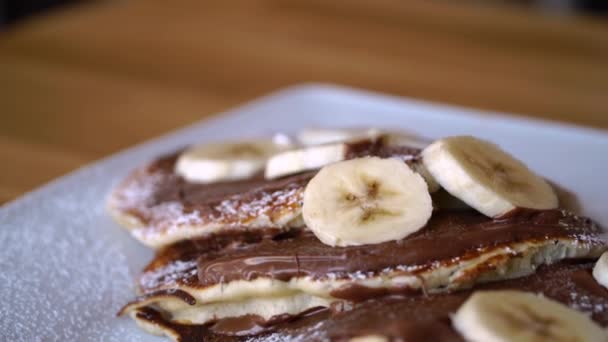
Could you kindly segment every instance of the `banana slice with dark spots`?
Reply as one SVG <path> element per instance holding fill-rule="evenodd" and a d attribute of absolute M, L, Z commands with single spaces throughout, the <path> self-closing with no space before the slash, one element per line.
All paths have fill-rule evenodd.
<path fill-rule="evenodd" d="M 487 216 L 492 217 L 499 217 L 517 208 L 546 209 L 558 208 L 558 199 L 553 189 L 543 178 L 538 176 L 523 163 L 510 155 L 494 144 L 480 139 L 468 136 L 458 136 L 446 138 L 436 141 L 423 150 L 422 155 L 424 164 L 430 173 L 441 186 L 451 194 Z"/>
<path fill-rule="evenodd" d="M 308 227 L 322 242 L 331 246 L 343 246 L 371 244 L 401 239 L 422 228 L 430 218 L 433 208 L 431 198 L 426 184 L 423 178 L 414 172 L 404 163 L 394 159 L 383 159 L 375 157 L 365 157 L 333 164 L 324 168 L 310 181 L 305 190 L 303 200 L 303 218 Z"/>

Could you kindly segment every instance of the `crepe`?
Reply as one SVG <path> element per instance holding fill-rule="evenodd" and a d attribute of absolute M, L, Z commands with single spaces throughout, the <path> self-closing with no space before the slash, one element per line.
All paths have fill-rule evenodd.
<path fill-rule="evenodd" d="M 149 332 L 170 337 L 174 341 L 187 342 L 204 341 L 248 341 L 269 342 L 290 340 L 295 341 L 345 340 L 367 337 L 374 337 L 376 341 L 397 340 L 410 341 L 463 342 L 464 340 L 451 326 L 450 317 L 471 294 L 473 290 L 467 290 L 430 296 L 418 295 L 381 297 L 360 302 L 349 308 L 342 308 L 312 310 L 298 316 L 285 316 L 276 318 L 273 324 L 264 324 L 254 316 L 243 316 L 236 319 L 224 319 L 205 325 L 181 324 L 166 318 L 156 309 L 149 307 L 143 307 L 133 312 L 133 316 L 140 326 Z M 475 286 L 475 290 L 517 289 L 542 294 L 589 315 L 593 320 L 604 327 L 608 326 L 608 291 L 595 282 L 591 274 L 592 263 L 583 262 L 579 263 L 564 263 L 541 267 L 535 274 L 516 279 Z"/>
<path fill-rule="evenodd" d="M 277 315 L 288 314 L 294 315 L 314 307 L 328 307 L 336 303 L 349 303 L 389 294 L 438 293 L 469 288 L 478 283 L 495 281 L 520 277 L 533 273 L 537 267 L 569 259 L 597 258 L 608 246 L 599 227 L 590 220 L 562 210 L 521 210 L 504 219 L 489 219 L 471 210 L 438 210 L 422 231 L 401 240 L 372 245 L 349 247 L 332 247 L 322 244 L 305 228 L 270 239 L 259 238 L 254 235 L 183 242 L 160 251 L 138 280 L 141 297 L 124 307 L 122 313 L 130 313 L 142 307 L 153 305 L 177 321 L 203 324 L 219 318 L 252 315 L 268 320 Z"/>
<path fill-rule="evenodd" d="M 301 215 L 302 200 L 304 189 L 309 180 L 315 175 L 316 171 L 306 172 L 274 180 L 265 180 L 261 174 L 245 180 L 204 184 L 198 184 L 186 181 L 174 172 L 175 163 L 179 156 L 178 152 L 168 156 L 160 158 L 148 165 L 135 170 L 112 192 L 108 200 L 108 210 L 115 220 L 130 231 L 135 238 L 150 247 L 159 248 L 186 239 L 199 238 L 231 232 L 254 231 L 267 235 L 303 226 Z M 398 158 L 407 163 L 420 163 L 419 149 L 402 146 L 386 146 L 372 142 L 349 145 L 350 150 L 347 154 L 347 159 L 371 155 L 385 157 Z"/>

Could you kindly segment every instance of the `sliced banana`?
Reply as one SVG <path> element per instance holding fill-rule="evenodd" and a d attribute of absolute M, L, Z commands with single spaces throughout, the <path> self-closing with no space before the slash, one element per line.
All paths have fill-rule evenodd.
<path fill-rule="evenodd" d="M 403 162 L 393 159 L 383 159 L 376 157 L 367 157 L 334 163 L 325 167 L 308 183 L 303 196 L 303 218 L 306 224 L 323 243 L 332 246 L 344 246 L 372 244 L 401 239 L 417 231 L 425 225 L 432 213 L 432 201 L 425 182 L 422 177 L 414 172 Z"/>
<path fill-rule="evenodd" d="M 379 134 L 384 131 L 371 129 L 367 131 L 366 135 L 350 136 L 350 140 L 344 140 L 337 142 L 328 143 L 291 150 L 276 154 L 268 160 L 265 170 L 265 179 L 273 179 L 305 171 L 317 169 L 335 162 L 341 161 L 346 159 L 349 148 L 349 144 L 359 142 L 369 141 L 370 143 L 376 141 L 381 140 L 382 144 L 388 146 L 394 146 L 423 147 L 429 144 L 425 141 L 410 136 L 395 134 Z M 429 172 L 423 163 L 418 159 L 410 163 L 413 170 L 421 175 L 427 183 L 430 192 L 435 192 L 440 189 L 440 186 Z M 339 137 L 343 138 L 347 135 L 340 135 Z"/>
<path fill-rule="evenodd" d="M 354 139 L 363 139 L 371 137 L 377 134 L 378 130 L 366 128 L 307 128 L 300 131 L 297 135 L 297 139 L 300 144 L 307 146 L 319 145 L 346 141 Z"/>
<path fill-rule="evenodd" d="M 551 186 L 542 178 L 538 176 L 530 170 L 520 161 L 514 158 L 494 144 L 483 140 L 468 136 L 455 136 L 436 141 L 423 150 L 422 155 L 424 164 L 430 173 L 445 190 L 487 216 L 492 217 L 499 217 L 516 208 L 550 209 L 558 207 L 558 199 Z"/>
<path fill-rule="evenodd" d="M 414 148 L 418 148 L 422 149 L 429 145 L 432 141 L 428 139 L 412 133 L 401 131 L 393 131 L 385 130 L 387 131 L 382 131 L 377 135 L 382 137 L 384 143 L 390 146 L 406 146 Z"/>
<path fill-rule="evenodd" d="M 416 134 L 402 130 L 397 131 L 375 128 L 308 128 L 300 131 L 297 135 L 297 140 L 301 145 L 308 146 L 348 141 L 353 140 L 370 139 L 375 139 L 381 136 L 385 136 L 386 142 L 392 145 L 402 145 L 420 148 L 427 146 L 430 142 L 426 139 L 421 137 Z"/>
<path fill-rule="evenodd" d="M 248 178 L 262 171 L 268 158 L 275 154 L 286 150 L 291 147 L 290 141 L 273 139 L 218 143 L 213 143 L 195 146 L 183 152 L 179 157 L 175 166 L 175 172 L 190 182 L 203 183 L 210 183 L 220 181 L 238 180 Z"/>
<path fill-rule="evenodd" d="M 349 339 L 349 342 L 387 342 L 390 340 L 386 337 L 381 335 L 364 335 L 366 336 L 361 336 L 353 337 Z"/>
<path fill-rule="evenodd" d="M 297 149 L 277 154 L 271 157 L 266 164 L 265 175 L 265 179 L 272 179 L 309 170 L 317 169 L 329 164 L 344 160 L 346 158 L 348 150 L 348 145 L 343 142 L 320 145 Z"/>
<path fill-rule="evenodd" d="M 608 289 L 608 252 L 604 252 L 598 260 L 595 265 L 592 272 L 593 276 L 599 284 Z"/>
<path fill-rule="evenodd" d="M 452 318 L 452 322 L 455 328 L 467 341 L 476 342 L 505 342 L 510 341 L 543 342 L 577 341 L 594 342 L 607 341 L 602 328 L 584 314 L 553 300 L 537 295 L 520 291 L 488 291 L 474 293 L 458 310 Z"/>

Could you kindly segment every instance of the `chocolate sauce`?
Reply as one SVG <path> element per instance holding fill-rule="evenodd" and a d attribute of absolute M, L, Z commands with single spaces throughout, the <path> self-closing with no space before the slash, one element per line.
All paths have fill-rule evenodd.
<path fill-rule="evenodd" d="M 266 322 L 262 317 L 255 315 L 244 315 L 246 316 L 224 318 L 214 324 L 210 325 L 210 330 L 213 334 L 231 336 L 244 336 L 257 335 L 268 330 L 267 327 L 272 326 L 274 321 L 274 324 L 278 324 L 286 319 L 279 319 Z"/>
<path fill-rule="evenodd" d="M 173 169 L 179 154 L 174 154 L 157 160 L 145 169 L 136 171 L 119 186 L 113 195 L 121 210 L 136 217 L 151 230 L 162 230 L 164 226 L 174 224 L 174 220 L 185 220 L 189 218 L 194 222 L 214 221 L 219 223 L 233 221 L 233 223 L 244 222 L 265 211 L 271 211 L 275 208 L 299 205 L 299 194 L 315 172 L 307 172 L 271 181 L 265 180 L 261 174 L 248 179 L 207 184 L 192 183 L 175 174 Z M 181 211 L 181 216 L 175 218 L 166 205 L 176 205 Z"/>
<path fill-rule="evenodd" d="M 204 287 L 236 280 L 252 280 L 262 276 L 285 281 L 302 275 L 318 279 L 331 277 L 343 278 L 361 274 L 365 276 L 400 267 L 412 274 L 478 256 L 493 249 L 519 242 L 536 242 L 570 238 L 591 243 L 606 243 L 598 238 L 601 229 L 589 220 L 558 210 L 516 210 L 498 219 L 490 219 L 472 210 L 437 210 L 427 225 L 418 232 L 402 240 L 355 247 L 330 247 L 323 244 L 307 229 L 295 229 L 285 233 L 277 225 L 248 232 L 247 222 L 261 216 L 268 216 L 272 222 L 283 213 L 300 209 L 302 190 L 317 171 L 305 172 L 270 181 L 259 175 L 246 180 L 202 185 L 187 182 L 172 171 L 178 154 L 160 159 L 148 167 L 133 174 L 115 194 L 120 203 L 119 209 L 140 219 L 150 231 L 177 228 L 176 222 L 202 224 L 209 222 L 229 225 L 238 229 L 202 239 L 183 241 L 163 249 L 145 270 L 139 281 L 142 296 L 135 301 L 141 303 L 153 297 L 164 296 L 173 297 L 195 306 L 196 300 L 183 290 L 169 290 L 180 285 Z M 405 289 L 375 290 L 363 287 L 347 286 L 332 292 L 332 296 L 355 302 L 354 309 L 336 313 L 330 309 L 313 310 L 296 316 L 280 315 L 267 321 L 256 315 L 227 318 L 203 325 L 189 325 L 174 323 L 150 306 L 137 309 L 137 317 L 172 332 L 185 342 L 192 341 L 288 340 L 295 337 L 304 340 L 346 340 L 353 336 L 376 335 L 407 341 L 463 341 L 452 328 L 449 316 L 473 293 L 468 291 L 428 296 Z M 542 268 L 537 273 L 524 278 L 476 286 L 476 289 L 517 289 L 541 293 L 589 314 L 600 324 L 608 326 L 608 293 L 590 275 L 592 264 L 563 264 Z M 350 144 L 347 156 L 353 158 L 369 155 L 398 158 L 408 163 L 419 162 L 419 150 L 400 147 L 387 147 L 378 142 Z"/>
<path fill-rule="evenodd" d="M 537 211 L 529 210 L 522 210 L 507 217 L 496 220 L 489 219 L 471 210 L 444 210 L 435 213 L 424 229 L 402 240 L 370 245 L 347 247 L 333 247 L 322 244 L 311 232 L 303 230 L 299 236 L 283 240 L 264 240 L 259 243 L 219 256 L 203 254 L 198 257 L 198 285 L 205 286 L 242 279 L 250 280 L 260 277 L 267 277 L 286 281 L 293 277 L 308 276 L 318 279 L 330 275 L 339 278 L 355 273 L 376 273 L 384 269 L 399 266 L 405 266 L 413 273 L 425 270 L 437 262 L 448 263 L 474 257 L 487 250 L 516 242 L 533 242 L 564 237 L 591 236 L 599 232 L 599 228 L 591 223 L 577 217 L 558 210 Z"/>
<path fill-rule="evenodd" d="M 189 182 L 176 174 L 174 168 L 180 151 L 157 160 L 147 167 L 135 171 L 117 188 L 113 195 L 113 202 L 120 211 L 135 217 L 144 225 L 144 233 L 163 232 L 183 224 L 204 224 L 209 222 L 244 227 L 250 222 L 261 215 L 269 216 L 271 222 L 278 220 L 284 213 L 297 211 L 301 206 L 302 195 L 305 185 L 318 171 L 309 171 L 273 180 L 265 180 L 262 173 L 248 179 L 235 181 L 200 184 Z M 347 151 L 347 159 L 373 155 L 375 156 L 399 158 L 408 164 L 419 160 L 419 149 L 406 147 L 385 146 L 379 141 L 366 141 L 349 144 Z"/>
<path fill-rule="evenodd" d="M 232 317 L 220 319 L 209 326 L 209 330 L 214 334 L 218 335 L 235 336 L 245 336 L 258 335 L 263 333 L 273 331 L 278 325 L 286 325 L 293 321 L 305 319 L 307 317 L 312 316 L 327 315 L 330 309 L 322 307 L 316 307 L 304 311 L 296 315 L 284 314 L 273 316 L 269 320 L 265 320 L 261 317 L 256 315 L 248 315 L 237 317 Z"/>
<path fill-rule="evenodd" d="M 126 313 L 127 311 L 132 305 L 144 303 L 150 300 L 157 300 L 164 297 L 179 300 L 189 305 L 196 305 L 196 299 L 191 295 L 185 291 L 178 289 L 166 289 L 157 291 L 152 294 L 145 294 L 138 297 L 134 300 L 128 303 L 122 307 L 117 314 L 118 317 Z"/>
<path fill-rule="evenodd" d="M 438 210 L 422 230 L 402 240 L 355 247 L 331 247 L 323 244 L 305 228 L 279 234 L 271 230 L 265 239 L 254 233 L 232 233 L 205 239 L 183 241 L 159 251 L 156 257 L 145 269 L 139 280 L 141 293 L 150 294 L 158 290 L 183 285 L 194 287 L 203 287 L 239 279 L 250 280 L 260 277 L 288 280 L 293 277 L 308 276 L 319 279 L 329 277 L 348 277 L 354 275 L 373 275 L 385 269 L 400 266 L 411 274 L 475 257 L 499 247 L 518 242 L 544 241 L 561 238 L 570 238 L 589 243 L 606 244 L 599 235 L 601 229 L 589 220 L 560 210 L 537 211 L 531 210 L 520 210 L 504 218 L 493 220 L 471 210 Z M 352 288 L 346 287 L 332 293 L 335 297 L 353 300 Z M 407 292 L 407 289 L 394 289 L 392 291 Z"/>
<path fill-rule="evenodd" d="M 462 337 L 452 328 L 450 317 L 474 290 L 471 290 L 429 296 L 419 295 L 381 297 L 361 302 L 349 311 L 333 313 L 329 310 L 321 310 L 298 317 L 277 321 L 252 334 L 247 335 L 238 330 L 239 324 L 248 325 L 249 317 L 243 317 L 243 322 L 237 323 L 238 318 L 230 318 L 231 326 L 237 330 L 227 329 L 222 320 L 205 325 L 193 326 L 172 323 L 150 308 L 145 308 L 138 316 L 180 336 L 182 342 L 205 341 L 239 341 L 243 340 L 264 341 L 271 341 L 296 339 L 305 341 L 312 340 L 331 340 L 342 341 L 355 336 L 378 335 L 405 341 L 463 341 Z M 534 274 L 523 278 L 479 285 L 475 290 L 496 290 L 513 289 L 539 293 L 585 313 L 602 326 L 608 326 L 608 291 L 597 283 L 591 274 L 593 263 L 589 262 L 577 263 L 564 262 L 556 265 L 542 267 Z M 213 328 L 218 324 L 222 327 L 221 331 Z"/>

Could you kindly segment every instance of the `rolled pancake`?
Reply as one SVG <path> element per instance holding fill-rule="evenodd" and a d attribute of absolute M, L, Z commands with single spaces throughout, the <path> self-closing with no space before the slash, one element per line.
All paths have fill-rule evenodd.
<path fill-rule="evenodd" d="M 186 239 L 199 238 L 234 231 L 259 231 L 266 234 L 270 231 L 286 231 L 294 227 L 302 227 L 301 208 L 303 191 L 309 180 L 315 175 L 316 171 L 302 173 L 274 180 L 265 180 L 261 174 L 246 180 L 205 184 L 196 184 L 187 181 L 174 172 L 175 163 L 179 156 L 177 152 L 136 170 L 117 186 L 108 199 L 108 210 L 114 219 L 129 230 L 136 239 L 151 247 L 158 248 Z M 419 149 L 402 146 L 386 146 L 379 140 L 375 142 L 366 141 L 348 144 L 347 159 L 373 155 L 385 158 L 398 158 L 409 164 L 420 163 Z"/>
<path fill-rule="evenodd" d="M 355 337 L 368 336 L 376 336 L 392 340 L 411 341 L 464 342 L 463 338 L 452 328 L 450 317 L 471 294 L 472 290 L 463 291 L 427 296 L 423 295 L 393 296 L 372 299 L 356 304 L 351 310 L 316 310 L 297 316 L 276 317 L 272 323 L 261 323 L 255 316 L 249 316 L 215 321 L 206 325 L 185 325 L 172 321 L 153 308 L 147 307 L 139 309 L 132 314 L 135 319 L 148 332 L 167 335 L 175 341 L 187 342 L 202 341 L 314 341 L 329 340 L 345 341 Z M 521 278 L 486 284 L 476 286 L 475 290 L 496 290 L 513 289 L 538 293 L 558 301 L 572 308 L 587 314 L 600 325 L 608 327 L 608 290 L 597 284 L 591 274 L 593 263 L 565 263 L 541 267 L 535 274 Z"/>
<path fill-rule="evenodd" d="M 490 219 L 472 210 L 438 210 L 422 230 L 402 240 L 364 246 L 332 247 L 323 244 L 305 228 L 268 239 L 257 238 L 253 235 L 237 239 L 186 241 L 161 251 L 139 279 L 139 289 L 142 296 L 124 307 L 123 312 L 132 312 L 138 308 L 152 305 L 171 316 L 173 320 L 200 324 L 220 318 L 253 314 L 264 319 L 283 314 L 295 314 L 317 306 L 327 306 L 337 302 L 357 302 L 382 295 L 412 293 L 436 293 L 469 288 L 478 283 L 521 277 L 533 273 L 538 266 L 576 258 L 597 258 L 608 246 L 599 227 L 590 220 L 562 210 L 517 210 L 500 219 Z"/>

